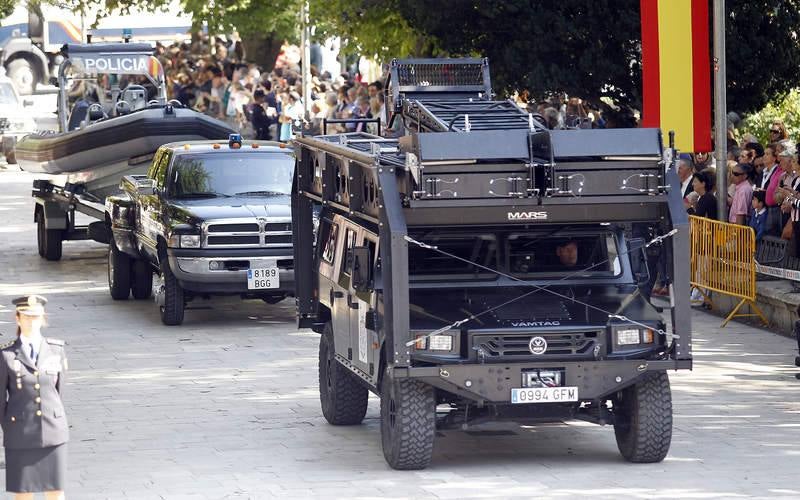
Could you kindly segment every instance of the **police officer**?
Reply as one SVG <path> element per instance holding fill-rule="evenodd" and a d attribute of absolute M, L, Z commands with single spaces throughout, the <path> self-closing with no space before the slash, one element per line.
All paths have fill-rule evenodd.
<path fill-rule="evenodd" d="M 44 325 L 44 306 L 47 301 L 44 297 L 33 295 L 14 299 L 12 303 L 16 306 L 17 338 L 0 346 L 2 354 L 2 366 L 0 370 L 0 385 L 4 392 L 0 402 L 6 464 L 6 490 L 15 494 L 16 499 L 33 498 L 33 493 L 44 492 L 47 499 L 63 499 L 66 474 L 68 427 L 61 398 L 62 391 L 65 383 L 64 374 L 68 366 L 63 341 L 42 337 L 41 330 Z"/>

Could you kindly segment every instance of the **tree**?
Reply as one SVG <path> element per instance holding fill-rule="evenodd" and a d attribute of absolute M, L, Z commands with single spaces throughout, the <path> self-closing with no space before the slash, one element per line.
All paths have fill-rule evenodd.
<path fill-rule="evenodd" d="M 402 0 L 309 0 L 311 24 L 315 26 L 315 37 L 321 40 L 331 36 L 339 36 L 343 41 L 342 49 L 345 53 L 367 56 L 383 61 L 396 57 L 420 56 L 433 55 L 435 39 L 415 28 L 401 12 Z"/>
<path fill-rule="evenodd" d="M 216 0 L 212 2 L 205 0 L 180 0 L 180 4 L 184 12 L 191 15 L 195 29 L 200 29 L 205 22 L 210 34 L 226 34 L 236 31 L 240 34 L 249 60 L 271 68 L 284 40 L 295 41 L 299 40 L 299 24 L 301 0 Z M 67 0 L 67 4 L 76 12 L 81 10 L 88 11 L 89 6 L 99 6 L 98 19 L 109 16 L 114 12 L 128 13 L 133 9 L 147 10 L 155 12 L 166 12 L 171 6 L 172 0 Z"/>
<path fill-rule="evenodd" d="M 496 91 L 529 90 L 533 96 L 543 97 L 556 91 L 587 98 L 612 97 L 621 102 L 639 102 L 641 73 L 639 60 L 640 26 L 638 15 L 639 0 L 574 0 L 567 2 L 554 2 L 550 0 L 515 0 L 484 2 L 477 0 L 457 0 L 450 2 L 447 9 L 437 8 L 437 0 L 409 0 L 403 4 L 402 11 L 412 25 L 437 38 L 439 46 L 447 55 L 483 55 L 489 57 Z"/>
<path fill-rule="evenodd" d="M 641 34 L 639 0 L 571 0 L 567 2 L 555 2 L 551 0 L 512 0 L 496 1 L 474 0 L 407 0 L 398 5 L 410 26 L 436 39 L 434 45 L 447 55 L 485 55 L 491 59 L 493 77 L 499 90 L 527 89 L 537 98 L 556 91 L 588 98 L 609 96 L 621 103 L 641 108 Z M 782 98 L 797 84 L 797 73 L 800 66 L 800 0 L 728 0 L 726 26 L 728 105 L 731 110 L 747 113 L 760 109 L 770 100 Z M 688 76 L 689 67 L 673 69 Z"/>
<path fill-rule="evenodd" d="M 0 21 L 11 14 L 15 8 L 16 4 L 15 0 L 0 0 Z M 2 23 L 0 22 L 0 26 Z"/>

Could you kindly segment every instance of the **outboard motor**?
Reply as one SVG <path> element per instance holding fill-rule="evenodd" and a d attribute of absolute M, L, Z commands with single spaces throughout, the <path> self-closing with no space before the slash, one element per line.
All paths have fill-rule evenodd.
<path fill-rule="evenodd" d="M 120 101 L 126 101 L 129 105 L 131 111 L 145 108 L 147 105 L 147 91 L 142 85 L 128 85 L 123 91 L 120 97 Z"/>

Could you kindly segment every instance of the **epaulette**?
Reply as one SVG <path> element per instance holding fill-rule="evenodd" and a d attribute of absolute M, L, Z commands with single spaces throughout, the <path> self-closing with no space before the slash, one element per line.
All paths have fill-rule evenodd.
<path fill-rule="evenodd" d="M 1 344 L 0 345 L 0 350 L 8 348 L 14 345 L 16 341 L 16 339 L 12 339 L 14 340 L 10 340 Z"/>
<path fill-rule="evenodd" d="M 48 344 L 63 346 L 65 345 L 65 341 L 59 339 L 49 338 L 49 337 L 45 339 Z"/>

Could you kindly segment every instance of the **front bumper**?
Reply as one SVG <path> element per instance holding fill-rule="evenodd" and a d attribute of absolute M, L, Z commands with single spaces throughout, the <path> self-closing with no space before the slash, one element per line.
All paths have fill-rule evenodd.
<path fill-rule="evenodd" d="M 211 256 L 181 255 L 180 251 L 170 249 L 168 255 L 170 268 L 183 288 L 187 290 L 200 293 L 221 294 L 250 294 L 258 296 L 281 295 L 294 295 L 294 282 L 293 255 L 270 255 L 266 256 L 228 255 Z M 260 289 L 254 290 L 248 289 L 247 276 L 247 269 L 269 267 L 277 264 L 279 271 L 280 287 L 272 289 Z M 219 263 L 220 269 L 212 270 L 209 265 L 213 261 Z"/>
<path fill-rule="evenodd" d="M 394 368 L 393 376 L 397 378 L 413 378 L 472 401 L 500 404 L 507 404 L 511 402 L 511 389 L 523 387 L 523 371 L 535 369 L 563 369 L 565 377 L 564 386 L 578 387 L 578 397 L 582 401 L 604 398 L 634 383 L 648 372 L 684 369 L 691 369 L 692 359 L 679 360 L 608 360 L 581 362 L 559 362 L 476 364 L 443 365 L 427 367 Z"/>

